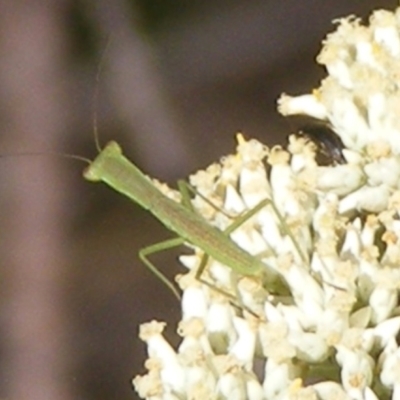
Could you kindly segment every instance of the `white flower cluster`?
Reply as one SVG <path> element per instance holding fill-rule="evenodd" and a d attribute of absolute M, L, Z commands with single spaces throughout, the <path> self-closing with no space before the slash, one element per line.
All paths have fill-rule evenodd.
<path fill-rule="evenodd" d="M 134 385 L 141 398 L 154 400 L 263 399 L 400 399 L 400 308 L 399 304 L 400 266 L 400 7 L 396 12 L 378 11 L 371 16 L 369 26 L 363 26 L 354 17 L 340 20 L 336 31 L 328 36 L 318 60 L 326 66 L 329 75 L 312 94 L 296 97 L 282 96 L 278 107 L 283 115 L 304 114 L 327 121 L 344 143 L 343 155 L 347 162 L 341 165 L 319 166 L 316 161 L 316 147 L 303 137 L 291 136 L 287 149 L 276 146 L 271 149 L 254 140 L 246 141 L 239 134 L 237 152 L 191 177 L 190 181 L 200 194 L 193 201 L 193 207 L 212 225 L 223 231 L 239 218 L 242 223 L 230 235 L 234 242 L 265 263 L 265 270 L 256 275 L 244 276 L 237 273 L 233 265 L 222 265 L 210 258 L 201 282 L 194 276 L 204 254 L 195 246 L 193 255 L 180 257 L 189 272 L 177 279 L 182 291 L 182 319 L 177 330 L 183 341 L 175 351 L 161 335 L 165 324 L 155 321 L 142 325 L 139 337 L 147 343 L 149 357 L 145 365 L 148 374 L 134 378 Z M 265 206 L 248 220 L 246 213 L 262 202 Z"/>

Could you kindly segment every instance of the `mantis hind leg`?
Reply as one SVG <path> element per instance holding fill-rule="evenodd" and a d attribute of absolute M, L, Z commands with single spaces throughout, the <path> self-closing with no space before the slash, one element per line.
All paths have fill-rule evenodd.
<path fill-rule="evenodd" d="M 209 254 L 204 253 L 196 270 L 195 277 L 199 282 L 209 287 L 215 291 L 230 299 L 231 303 L 236 307 L 241 309 L 245 309 L 256 316 L 257 316 L 254 312 L 246 307 L 240 299 L 240 295 L 237 288 L 237 285 L 233 284 L 235 292 L 234 294 L 228 292 L 218 287 L 214 284 L 202 278 L 202 275 L 209 261 Z M 181 203 L 188 209 L 195 213 L 196 211 L 191 202 L 190 193 L 197 195 L 205 201 L 208 205 L 226 215 L 228 217 L 233 218 L 235 217 L 219 207 L 184 180 L 180 180 L 178 183 L 178 187 L 182 197 Z M 226 228 L 222 233 L 228 236 L 236 229 L 257 213 L 269 203 L 269 199 L 265 199 L 252 209 L 240 216 L 236 217 L 235 221 Z"/>
<path fill-rule="evenodd" d="M 184 239 L 180 237 L 175 238 L 171 239 L 165 241 L 148 246 L 140 250 L 138 254 L 140 259 L 153 274 L 172 291 L 176 298 L 180 300 L 181 296 L 178 290 L 170 280 L 148 259 L 150 255 L 161 251 L 168 250 L 172 248 L 180 246 L 184 243 Z"/>
<path fill-rule="evenodd" d="M 201 260 L 196 272 L 195 277 L 198 281 L 206 285 L 212 289 L 225 296 L 230 299 L 233 305 L 239 309 L 246 310 L 258 318 L 258 315 L 252 310 L 247 307 L 243 302 L 237 286 L 233 281 L 232 285 L 234 289 L 234 294 L 230 293 L 223 289 L 217 287 L 212 283 L 202 278 L 202 275 L 208 263 L 209 257 L 207 254 L 204 254 Z M 239 216 L 224 230 L 221 232 L 225 235 L 228 236 L 260 211 L 266 206 L 272 202 L 268 199 L 263 199 L 265 200 L 260 201 L 256 206 Z M 232 279 L 236 281 L 237 276 L 233 276 Z M 232 272 L 236 272 L 233 269 Z"/>

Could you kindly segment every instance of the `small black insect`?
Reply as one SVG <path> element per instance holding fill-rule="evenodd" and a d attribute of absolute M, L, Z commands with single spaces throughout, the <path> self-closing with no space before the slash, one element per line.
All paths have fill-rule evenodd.
<path fill-rule="evenodd" d="M 345 164 L 346 162 L 342 152 L 344 145 L 339 136 L 334 131 L 327 121 L 322 120 L 301 114 L 295 114 L 287 117 L 290 123 L 298 130 L 298 134 L 307 138 L 316 144 L 318 150 L 317 159 L 318 164 L 324 165 L 341 164 Z"/>

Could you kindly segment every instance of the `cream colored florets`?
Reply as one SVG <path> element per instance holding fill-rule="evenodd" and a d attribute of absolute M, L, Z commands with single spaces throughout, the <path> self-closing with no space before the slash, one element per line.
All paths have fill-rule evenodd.
<path fill-rule="evenodd" d="M 192 206 L 211 224 L 223 232 L 239 219 L 243 221 L 230 234 L 231 239 L 251 255 L 262 260 L 266 267 L 259 274 L 239 275 L 233 265 L 223 265 L 210 258 L 200 281 L 195 277 L 204 253 L 193 245 L 194 253 L 180 258 L 188 272 L 176 278 L 182 292 L 182 319 L 177 330 L 182 339 L 178 349 L 173 349 L 162 336 L 164 325 L 154 321 L 141 327 L 140 337 L 147 343 L 149 358 L 146 363 L 147 374 L 134 378 L 134 385 L 141 398 L 156 399 L 381 399 L 400 399 L 400 350 L 397 343 L 400 326 L 399 290 L 400 278 L 400 8 L 394 13 L 379 10 L 372 15 L 368 27 L 353 17 L 340 20 L 336 31 L 327 37 L 318 61 L 327 67 L 328 76 L 312 94 L 295 97 L 282 96 L 279 102 L 280 112 L 286 115 L 299 113 L 326 120 L 343 140 L 346 164 L 320 167 L 316 161 L 316 147 L 302 137 L 291 136 L 287 147 L 268 147 L 238 135 L 237 152 L 189 178 L 200 195 L 193 197 Z M 242 218 L 262 201 L 264 206 L 249 219 Z M 163 192 L 171 198 L 180 198 L 173 191 L 163 186 Z"/>
<path fill-rule="evenodd" d="M 331 177 L 327 179 L 324 172 L 319 178 L 321 189 L 335 190 L 348 195 L 342 201 L 342 212 L 355 208 L 378 212 L 386 208 L 391 194 L 400 187 L 400 60 L 400 8 L 393 13 L 381 10 L 373 12 L 368 26 L 363 26 L 358 18 L 351 17 L 339 20 L 337 29 L 325 39 L 323 48 L 316 60 L 327 68 L 328 75 L 312 93 L 294 97 L 282 95 L 279 101 L 279 111 L 284 115 L 305 114 L 327 121 L 345 144 L 344 156 L 348 160 L 348 164 L 330 173 Z"/>

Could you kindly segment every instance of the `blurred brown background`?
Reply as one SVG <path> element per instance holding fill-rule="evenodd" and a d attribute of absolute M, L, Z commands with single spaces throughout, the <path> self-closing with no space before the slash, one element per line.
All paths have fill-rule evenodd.
<path fill-rule="evenodd" d="M 293 94 L 307 92 L 316 85 L 325 72 L 313 62 L 325 34 L 333 30 L 332 19 L 350 14 L 366 17 L 373 8 L 395 8 L 399 2 L 392 0 L 246 0 L 150 0 L 132 1 L 114 0 L 84 1 L 70 0 L 16 1 L 0 1 L 0 153 L 7 154 L 22 152 L 64 152 L 92 157 L 96 154 L 93 138 L 93 106 L 98 110 L 101 143 L 113 138 L 122 144 L 125 151 L 145 172 L 171 183 L 234 150 L 234 133 L 239 130 L 270 144 L 284 141 L 290 131 L 287 123 L 275 111 L 276 98 L 284 91 Z M 0 165 L 1 254 L 0 261 L 0 399 L 37 400 L 98 399 L 136 399 L 129 380 L 144 369 L 145 347 L 136 337 L 139 324 L 154 318 L 169 321 L 168 337 L 175 343 L 174 325 L 179 317 L 179 305 L 165 287 L 150 274 L 137 258 L 137 249 L 172 236 L 159 223 L 128 201 L 105 187 L 84 182 L 81 176 L 84 165 L 78 161 L 49 155 L 1 158 Z M 180 270 L 174 252 L 155 256 L 155 263 L 174 273 Z M 98 101 L 94 103 L 95 79 L 103 52 Z"/>

